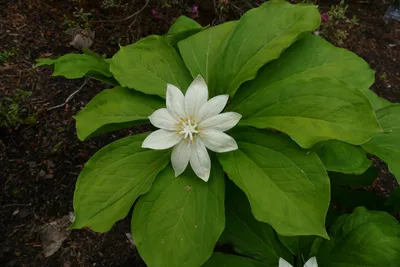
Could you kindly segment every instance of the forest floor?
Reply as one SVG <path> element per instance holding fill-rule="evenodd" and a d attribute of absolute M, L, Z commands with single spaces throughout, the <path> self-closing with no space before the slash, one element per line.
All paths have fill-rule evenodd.
<path fill-rule="evenodd" d="M 96 32 L 95 42 L 91 49 L 100 54 L 111 56 L 118 50 L 119 46 L 131 43 L 151 34 L 165 34 L 172 23 L 181 15 L 193 16 L 201 25 L 215 25 L 228 20 L 237 19 L 247 10 L 258 5 L 263 1 L 240 0 L 214 1 L 151 0 L 147 1 L 110 0 L 106 1 L 64 0 L 0 0 L 0 98 L 11 97 L 16 105 L 12 116 L 17 123 L 0 129 L 0 266 L 145 266 L 126 234 L 130 232 L 129 220 L 120 221 L 109 233 L 100 234 L 87 230 L 74 231 L 60 234 L 65 240 L 59 249 L 50 258 L 44 255 L 46 236 L 45 226 L 50 222 L 62 219 L 62 224 L 68 223 L 68 217 L 73 210 L 73 193 L 76 180 L 83 165 L 98 149 L 115 140 L 137 132 L 136 128 L 127 129 L 82 142 L 77 139 L 73 116 L 87 104 L 97 93 L 106 88 L 104 84 L 89 80 L 82 89 L 68 104 L 58 108 L 50 109 L 64 102 L 69 95 L 83 85 L 85 79 L 69 80 L 62 77 L 51 77 L 51 70 L 44 68 L 34 69 L 35 59 L 42 57 L 55 56 L 78 51 L 68 45 L 72 38 L 66 32 L 69 27 L 86 25 Z M 349 49 L 364 58 L 376 72 L 376 81 L 372 88 L 377 94 L 393 102 L 400 102 L 400 23 L 394 21 L 387 23 L 382 19 L 389 4 L 382 0 L 352 0 L 344 17 L 336 20 L 332 25 L 321 28 L 320 34 L 336 45 Z M 376 185 L 383 195 L 387 195 L 393 188 L 394 180 L 384 164 L 378 163 L 380 170 Z M 326 12 L 332 4 L 339 1 L 320 1 L 320 12 Z M 194 4 L 198 6 L 197 13 L 193 8 Z"/>

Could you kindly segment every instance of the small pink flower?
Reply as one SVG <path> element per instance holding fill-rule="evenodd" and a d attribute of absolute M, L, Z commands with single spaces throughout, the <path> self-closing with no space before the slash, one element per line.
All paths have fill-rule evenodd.
<path fill-rule="evenodd" d="M 321 19 L 323 23 L 325 23 L 329 21 L 329 15 L 326 13 L 321 13 Z"/>
<path fill-rule="evenodd" d="M 192 13 L 198 13 L 198 6 L 197 5 L 193 5 L 192 9 Z"/>
<path fill-rule="evenodd" d="M 157 13 L 156 9 L 152 9 L 151 12 L 153 16 L 156 16 L 158 12 Z"/>

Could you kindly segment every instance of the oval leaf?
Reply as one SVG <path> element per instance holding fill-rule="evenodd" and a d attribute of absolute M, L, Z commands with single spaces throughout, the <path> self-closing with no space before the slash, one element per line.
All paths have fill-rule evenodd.
<path fill-rule="evenodd" d="M 366 157 L 366 153 L 361 147 L 357 147 L 346 143 L 334 140 L 329 140 L 331 141 L 326 141 L 319 144 L 316 152 L 324 165 L 328 171 L 339 172 L 349 174 L 362 174 L 368 169 L 372 162 Z"/>
<path fill-rule="evenodd" d="M 132 218 L 132 233 L 140 254 L 149 267 L 163 267 L 200 266 L 212 255 L 214 246 L 222 232 L 225 224 L 224 203 L 224 173 L 216 161 L 212 167 L 210 179 L 207 183 L 198 178 L 192 171 L 188 171 L 176 178 L 173 169 L 169 166 L 159 174 L 150 192 L 140 198 L 135 207 Z"/>
<path fill-rule="evenodd" d="M 167 82 L 178 87 L 185 92 L 192 80 L 188 70 L 177 53 L 164 37 L 156 36 L 151 36 L 129 46 L 122 47 L 113 57 L 110 63 L 110 69 L 116 79 L 122 86 L 134 89 L 144 93 L 158 95 L 165 98 L 167 85 Z"/>
<path fill-rule="evenodd" d="M 387 163 L 390 171 L 397 179 L 400 183 L 400 104 L 394 104 L 392 105 L 377 111 L 377 115 L 381 126 L 384 132 L 375 136 L 370 140 L 366 143 L 361 146 L 368 152 L 379 157 L 381 159 L 386 163 Z"/>
<path fill-rule="evenodd" d="M 330 240 L 316 241 L 323 244 L 319 247 L 317 257 L 319 266 L 330 267 L 357 266 L 358 267 L 397 267 L 400 261 L 400 226 L 396 219 L 384 212 L 369 211 L 364 208 L 357 208 L 351 215 L 343 215 L 335 221 L 330 230 Z"/>
<path fill-rule="evenodd" d="M 112 74 L 109 70 L 109 65 L 103 57 L 93 55 L 85 54 L 74 54 L 70 53 L 72 54 L 67 54 L 56 59 L 52 59 L 48 58 L 38 59 L 36 67 L 47 65 L 54 65 L 54 69 L 53 76 L 63 76 L 69 79 L 74 79 L 81 78 L 87 74 L 87 73 L 92 72 L 102 75 L 106 77 L 112 77 Z"/>
<path fill-rule="evenodd" d="M 228 182 L 226 186 L 226 224 L 225 229 L 219 241 L 219 242 L 232 244 L 235 250 L 235 251 L 242 255 L 250 257 L 264 263 L 268 266 L 277 266 L 280 257 L 290 262 L 292 261 L 292 255 L 282 245 L 277 238 L 276 234 L 270 225 L 256 220 L 252 214 L 250 206 L 245 194 L 236 186 L 232 182 Z"/>
<path fill-rule="evenodd" d="M 227 254 L 219 253 L 214 253 L 213 256 L 201 267 L 267 267 L 267 265 L 251 259 L 239 256 Z"/>
<path fill-rule="evenodd" d="M 239 128 L 232 136 L 238 143 L 239 149 L 229 153 L 217 154 L 224 170 L 240 189 L 244 191 L 248 198 L 254 215 L 257 220 L 269 223 L 280 235 L 316 235 L 327 237 L 325 229 L 325 217 L 328 209 L 330 192 L 329 179 L 324 167 L 315 153 L 310 153 L 300 148 L 286 136 L 280 134 Z"/>
<path fill-rule="evenodd" d="M 217 67 L 217 61 L 219 56 L 222 52 L 221 51 L 224 42 L 236 23 L 234 20 L 208 29 L 194 35 L 178 43 L 179 50 L 186 65 L 190 71 L 191 75 L 195 77 L 200 74 L 208 84 L 209 92 L 210 97 L 215 96 L 216 92 L 215 84 L 217 75 L 221 74 Z"/>
<path fill-rule="evenodd" d="M 78 178 L 74 195 L 74 203 L 75 219 L 71 227 L 76 229 L 86 227 L 98 232 L 106 232 L 110 230 L 114 223 L 123 218 L 127 215 L 131 207 L 137 198 L 149 190 L 157 174 L 168 164 L 169 160 L 170 152 L 166 150 L 161 151 L 155 150 L 142 149 L 141 144 L 148 134 L 141 134 L 124 138 L 117 141 L 106 146 L 97 152 L 85 165 Z"/>
<path fill-rule="evenodd" d="M 146 95 L 142 93 L 120 87 L 117 87 L 113 89 L 104 90 L 98 94 L 86 105 L 84 109 L 75 116 L 76 122 L 77 133 L 80 140 L 84 140 L 90 137 L 98 135 L 107 132 L 132 126 L 141 122 L 147 121 L 149 116 L 156 110 L 165 106 L 165 102 L 158 97 Z"/>
<path fill-rule="evenodd" d="M 336 79 L 324 77 L 314 78 L 310 80 L 286 81 L 268 86 L 263 83 L 263 76 L 260 75 L 253 81 L 244 86 L 255 92 L 239 105 L 235 104 L 231 109 L 243 115 L 241 124 L 253 126 L 259 128 L 272 128 L 286 133 L 303 148 L 310 148 L 317 142 L 334 139 L 357 145 L 365 143 L 373 136 L 382 131 L 369 101 L 360 91 Z"/>
<path fill-rule="evenodd" d="M 278 58 L 280 54 L 294 42 L 303 34 L 312 31 L 318 27 L 320 23 L 320 15 L 316 6 L 298 4 L 293 6 L 285 1 L 270 1 L 257 8 L 253 9 L 245 13 L 236 26 L 224 44 L 219 62 L 217 88 L 217 94 L 229 93 L 232 97 L 243 82 L 253 79 L 261 67 L 272 60 Z"/>

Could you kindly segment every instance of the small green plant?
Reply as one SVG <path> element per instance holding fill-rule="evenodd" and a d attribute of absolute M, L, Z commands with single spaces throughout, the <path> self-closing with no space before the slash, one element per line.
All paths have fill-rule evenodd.
<path fill-rule="evenodd" d="M 26 103 L 28 99 L 31 94 L 31 92 L 20 89 L 17 89 L 15 93 L 11 96 L 5 96 L 1 99 L 0 104 L 0 127 L 13 127 L 19 124 L 34 124 L 36 121 L 34 116 L 29 116 L 29 111 L 26 107 Z"/>
<path fill-rule="evenodd" d="M 78 139 L 83 140 L 108 132 L 143 123 L 150 123 L 157 127 L 155 131 L 126 137 L 101 148 L 85 165 L 78 178 L 74 195 L 75 218 L 71 228 L 78 229 L 87 227 L 98 232 L 107 232 L 133 208 L 131 229 L 138 251 L 149 267 L 262 267 L 317 266 L 328 267 L 351 266 L 397 267 L 400 260 L 400 225 L 383 207 L 366 202 L 351 188 L 370 185 L 377 175 L 366 153 L 375 155 L 387 163 L 391 172 L 400 180 L 400 106 L 379 98 L 370 88 L 374 81 L 374 72 L 363 59 L 351 52 L 336 47 L 313 33 L 319 26 L 321 18 L 316 6 L 305 4 L 293 5 L 281 0 L 273 0 L 249 11 L 239 20 L 205 28 L 188 17 L 181 16 L 164 36 L 153 35 L 120 49 L 111 59 L 105 59 L 93 54 L 68 54 L 56 59 L 40 59 L 38 65 L 54 66 L 54 74 L 73 79 L 88 76 L 108 82 L 113 88 L 100 92 L 75 116 Z M 236 255 L 213 252 L 217 243 L 231 245 Z M 362 206 L 381 211 L 372 211 Z"/>
<path fill-rule="evenodd" d="M 73 14 L 74 19 L 70 19 L 67 15 L 63 14 L 63 21 L 62 25 L 66 27 L 67 28 L 80 28 L 85 29 L 89 28 L 91 21 L 92 13 L 83 11 L 83 8 L 77 9 L 79 8 L 75 8 L 75 10 Z"/>
<path fill-rule="evenodd" d="M 118 7 L 121 5 L 121 1 L 111 0 L 103 0 L 101 6 L 104 9 L 106 9 Z"/>
<path fill-rule="evenodd" d="M 351 17 L 353 18 L 348 18 L 346 14 L 347 13 L 348 5 L 345 4 L 343 0 L 342 0 L 339 5 L 333 5 L 327 13 L 323 13 L 321 16 L 324 23 L 321 26 L 320 30 L 322 34 L 326 36 L 330 36 L 334 42 L 340 45 L 344 43 L 347 38 L 349 34 L 348 32 L 348 28 L 358 24 L 358 20 L 356 16 Z"/>
<path fill-rule="evenodd" d="M 18 54 L 18 49 L 14 47 L 13 48 L 6 50 L 1 51 L 0 54 L 0 65 L 2 65 L 7 61 Z"/>

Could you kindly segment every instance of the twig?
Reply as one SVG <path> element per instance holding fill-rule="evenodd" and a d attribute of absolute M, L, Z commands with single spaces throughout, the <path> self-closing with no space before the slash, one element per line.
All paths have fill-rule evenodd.
<path fill-rule="evenodd" d="M 145 4 L 144 5 L 141 9 L 129 16 L 123 19 L 117 20 L 111 21 L 113 20 L 106 20 L 94 21 L 95 23 L 102 22 L 122 22 L 130 19 L 142 12 L 147 6 L 149 4 L 150 0 L 146 0 Z"/>
<path fill-rule="evenodd" d="M 2 206 L 3 208 L 8 207 L 20 207 L 29 206 L 33 205 L 30 203 L 28 204 L 9 204 Z"/>
<path fill-rule="evenodd" d="M 52 107 L 47 109 L 48 111 L 58 108 L 65 106 L 78 92 L 80 92 L 85 85 L 87 81 L 87 79 L 86 77 L 84 83 L 79 87 L 81 88 L 79 88 L 70 95 L 68 97 L 65 101 L 65 102 L 59 105 L 55 106 Z"/>

